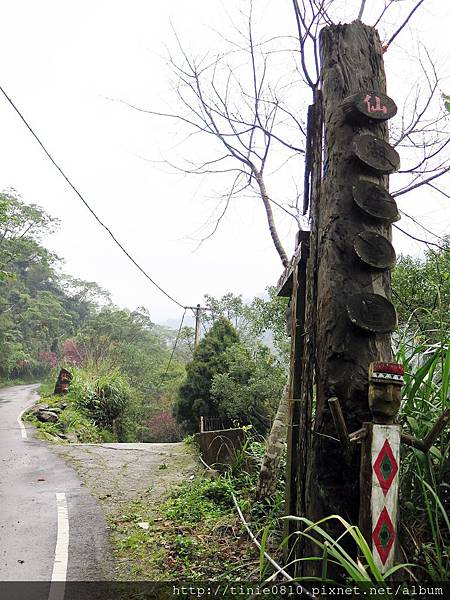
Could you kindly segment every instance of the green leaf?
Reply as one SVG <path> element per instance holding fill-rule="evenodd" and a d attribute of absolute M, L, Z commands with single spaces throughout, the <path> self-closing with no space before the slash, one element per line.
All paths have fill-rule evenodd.
<path fill-rule="evenodd" d="M 450 112 L 450 96 L 448 95 L 443 94 L 444 104 L 445 107 L 448 112 Z"/>
<path fill-rule="evenodd" d="M 419 476 L 422 483 L 428 489 L 432 496 L 437 506 L 441 512 L 444 520 L 446 524 L 450 533 L 450 521 L 447 513 L 441 501 L 436 492 L 427 481 L 423 478 Z"/>
<path fill-rule="evenodd" d="M 269 525 L 264 528 L 260 545 L 260 578 L 262 581 L 266 567 L 265 556 L 265 551 L 267 543 L 267 541 L 270 529 Z"/>

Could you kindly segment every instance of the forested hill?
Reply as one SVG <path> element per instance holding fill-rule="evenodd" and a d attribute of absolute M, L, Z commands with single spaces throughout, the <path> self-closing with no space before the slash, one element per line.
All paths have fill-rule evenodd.
<path fill-rule="evenodd" d="M 155 325 L 144 307 L 131 311 L 115 307 L 110 300 L 109 294 L 95 283 L 80 280 L 61 273 L 61 260 L 43 246 L 41 239 L 57 227 L 58 222 L 37 206 L 27 205 L 11 193 L 2 193 L 0 197 L 0 376 L 3 381 L 44 380 L 56 366 L 67 366 L 74 370 L 94 371 L 98 373 L 114 373 L 116 384 L 119 378 L 131 390 L 133 422 L 143 423 L 155 413 L 166 409 L 170 415 L 174 391 L 184 375 L 184 364 L 190 353 L 186 339 L 179 342 L 169 370 L 165 373 L 175 332 Z M 139 433 L 135 431 L 129 435 L 134 440 Z"/>
<path fill-rule="evenodd" d="M 258 433 L 266 434 L 276 410 L 287 375 L 290 342 L 286 332 L 286 299 L 276 297 L 274 289 L 268 288 L 268 299 L 255 298 L 246 304 L 241 297 L 228 294 L 219 299 L 206 295 L 204 301 L 207 308 L 202 317 L 202 329 L 206 332 L 195 353 L 193 349 L 193 330 L 185 326 L 177 337 L 177 331 L 155 325 L 145 307 L 131 311 L 113 306 L 107 292 L 94 283 L 80 280 L 61 273 L 61 260 L 43 246 L 42 239 L 57 227 L 58 222 L 39 207 L 25 204 L 14 194 L 2 193 L 0 197 L 0 380 L 4 383 L 36 380 L 46 382 L 50 397 L 58 369 L 66 366 L 74 376 L 66 407 L 55 406 L 61 413 L 58 422 L 41 424 L 45 434 L 62 438 L 73 430 L 81 441 L 179 441 L 184 433 L 197 430 L 200 416 L 224 416 L 253 426 Z M 447 244 L 439 251 L 428 251 L 423 259 L 400 257 L 393 275 L 393 289 L 399 320 L 396 352 L 418 342 L 435 345 L 449 326 L 448 305 L 450 301 L 450 252 Z M 264 343 L 268 330 L 271 334 L 271 348 Z M 43 401 L 52 404 L 53 398 L 47 397 Z"/>
<path fill-rule="evenodd" d="M 44 437 L 63 439 L 76 436 L 79 441 L 145 441 L 168 442 L 181 440 L 182 435 L 196 430 L 201 416 L 221 415 L 253 425 L 259 433 L 266 433 L 276 409 L 286 379 L 289 350 L 285 319 L 286 300 L 275 297 L 273 289 L 267 299 L 256 298 L 250 303 L 244 303 L 241 297 L 228 294 L 220 299 L 204 296 L 208 311 L 203 315 L 202 328 L 206 333 L 194 355 L 192 328 L 184 327 L 180 332 L 154 324 L 148 311 L 142 307 L 132 311 L 113 306 L 107 292 L 94 283 L 80 280 L 61 273 L 61 260 L 45 248 L 42 241 L 59 224 L 40 207 L 26 204 L 13 193 L 2 193 L 0 199 L 0 378 L 4 384 L 25 381 L 44 381 L 42 402 L 53 410 L 52 422 L 34 421 Z M 52 395 L 56 375 L 61 367 L 67 368 L 73 375 L 69 393 L 63 400 Z M 220 329 L 220 319 L 227 322 L 231 334 L 224 337 Z M 271 332 L 271 349 L 264 344 L 267 331 Z M 192 397 L 182 397 L 181 390 L 188 390 Z"/>

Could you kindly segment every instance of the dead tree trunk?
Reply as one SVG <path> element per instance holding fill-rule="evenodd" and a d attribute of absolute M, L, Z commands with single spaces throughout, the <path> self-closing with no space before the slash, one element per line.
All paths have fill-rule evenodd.
<path fill-rule="evenodd" d="M 374 118 L 351 122 L 342 105 L 344 99 L 366 90 L 384 93 L 386 87 L 381 44 L 376 30 L 358 21 L 349 24 L 326 27 L 320 34 L 324 128 L 324 156 L 321 192 L 313 198 L 311 247 L 310 286 L 316 276 L 317 297 L 314 301 L 315 314 L 310 316 L 317 325 L 315 357 L 316 409 L 311 452 L 307 472 L 301 485 L 306 485 L 305 515 L 314 520 L 337 513 L 354 524 L 358 524 L 359 492 L 359 454 L 354 450 L 350 465 L 345 466 L 339 443 L 331 438 L 337 438 L 327 400 L 334 395 L 341 401 L 349 430 L 353 431 L 359 428 L 362 422 L 370 420 L 367 396 L 368 366 L 371 361 L 391 361 L 390 325 L 380 327 L 381 333 L 360 327 L 361 322 L 351 318 L 351 305 L 356 304 L 356 314 L 362 308 L 370 313 L 372 309 L 371 302 L 383 297 L 388 308 L 391 294 L 389 269 L 374 269 L 358 256 L 354 244 L 360 233 L 370 231 L 381 235 L 389 240 L 391 236 L 389 219 L 375 219 L 357 206 L 353 187 L 362 179 L 369 185 L 374 182 L 387 190 L 388 180 L 386 175 L 360 161 L 352 150 L 357 136 L 367 134 L 387 142 L 388 130 L 385 121 Z M 320 206 L 313 204 L 320 196 Z M 315 567 L 311 561 L 306 569 Z M 378 294 L 365 297 L 360 294 Z M 381 322 L 387 320 L 381 313 Z M 372 315 L 377 320 L 380 314 Z"/>

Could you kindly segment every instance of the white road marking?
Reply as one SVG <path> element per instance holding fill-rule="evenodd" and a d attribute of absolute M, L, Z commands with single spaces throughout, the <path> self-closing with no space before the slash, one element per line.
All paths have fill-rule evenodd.
<path fill-rule="evenodd" d="M 65 493 L 56 493 L 57 511 L 57 537 L 55 551 L 54 563 L 51 582 L 65 582 L 67 574 L 69 542 L 69 523 L 67 501 Z M 51 585 L 48 600 L 63 600 L 65 592 L 65 585 Z"/>
<path fill-rule="evenodd" d="M 22 417 L 24 413 L 28 410 L 30 409 L 26 408 L 20 413 L 17 419 L 17 421 L 19 425 L 20 426 L 22 439 L 27 439 L 27 432 L 25 427 L 22 421 Z"/>

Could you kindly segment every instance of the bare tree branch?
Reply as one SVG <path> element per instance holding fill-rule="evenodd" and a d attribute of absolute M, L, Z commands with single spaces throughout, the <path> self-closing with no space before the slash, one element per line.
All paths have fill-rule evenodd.
<path fill-rule="evenodd" d="M 360 20 L 362 19 L 363 13 L 365 8 L 366 0 L 362 0 L 358 15 L 357 19 L 358 18 Z"/>
<path fill-rule="evenodd" d="M 415 236 L 401 228 L 396 224 L 393 224 L 394 227 L 408 237 L 414 240 L 424 244 L 428 246 L 433 246 L 438 248 L 441 250 L 445 250 L 446 248 L 445 247 L 433 242 L 430 242 L 426 240 L 419 238 Z"/>
<path fill-rule="evenodd" d="M 426 227 L 415 218 L 405 212 L 401 210 L 399 212 L 404 216 L 409 219 L 425 231 L 437 239 L 439 239 L 445 242 L 445 238 L 435 233 Z"/>
<path fill-rule="evenodd" d="M 450 166 L 448 166 L 427 179 L 422 180 L 417 183 L 396 191 L 392 193 L 392 196 L 395 197 L 405 194 L 423 185 L 425 185 L 434 180 L 449 172 L 450 170 Z"/>
<path fill-rule="evenodd" d="M 450 199 L 450 194 L 447 193 L 442 190 L 436 186 L 428 182 L 427 181 L 427 185 L 437 191 L 444 196 L 449 199 Z"/>
<path fill-rule="evenodd" d="M 391 37 L 386 44 L 386 48 L 390 45 L 403 29 L 409 21 L 418 8 L 422 5 L 425 0 L 419 0 L 419 1 L 409 14 L 402 24 L 401 25 L 394 33 Z"/>
<path fill-rule="evenodd" d="M 289 263 L 274 221 L 280 210 L 293 218 L 300 229 L 302 223 L 298 204 L 299 190 L 293 190 L 290 198 L 280 199 L 267 188 L 279 189 L 272 183 L 281 167 L 288 170 L 288 180 L 294 167 L 289 161 L 298 161 L 297 178 L 299 171 L 305 169 L 304 190 L 305 207 L 308 194 L 308 160 L 304 160 L 307 133 L 304 120 L 299 116 L 306 107 L 298 94 L 309 88 L 315 98 L 320 86 L 319 74 L 318 39 L 321 26 L 333 23 L 329 12 L 334 0 L 292 0 L 297 35 L 270 36 L 258 39 L 254 18 L 256 5 L 249 0 L 249 9 L 242 19 L 242 28 L 234 23 L 236 36 L 232 39 L 217 32 L 226 46 L 215 54 L 207 53 L 199 57 L 189 56 L 175 31 L 178 54 L 174 57 L 169 54 L 168 63 L 176 80 L 173 91 L 177 105 L 177 109 L 147 110 L 122 101 L 126 105 L 147 114 L 173 120 L 181 125 L 179 134 L 186 142 L 194 136 L 209 137 L 209 144 L 204 156 L 187 157 L 181 160 L 163 161 L 178 172 L 206 176 L 218 174 L 226 178 L 228 189 L 227 194 L 219 194 L 213 227 L 200 243 L 214 235 L 225 216 L 233 198 L 247 191 L 257 194 L 263 206 L 273 244 L 284 266 Z M 440 83 L 435 66 L 426 49 L 422 48 L 419 62 L 421 69 L 421 83 L 416 86 L 403 111 L 400 128 L 393 130 L 393 145 L 401 147 L 405 165 L 402 170 L 402 185 L 392 196 L 401 196 L 424 185 L 433 187 L 438 178 L 448 173 L 447 153 L 450 149 L 448 130 L 449 115 L 436 109 Z M 390 39 L 389 44 L 398 36 L 425 0 L 417 0 Z M 287 64 L 282 53 L 291 55 L 293 64 L 280 73 L 280 58 Z M 366 0 L 360 0 L 358 14 L 360 20 L 368 5 Z M 381 20 L 395 0 L 387 0 L 377 22 Z M 297 49 L 292 47 L 292 39 L 297 40 Z M 437 187 L 440 194 L 447 194 Z"/>

